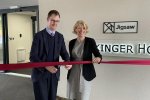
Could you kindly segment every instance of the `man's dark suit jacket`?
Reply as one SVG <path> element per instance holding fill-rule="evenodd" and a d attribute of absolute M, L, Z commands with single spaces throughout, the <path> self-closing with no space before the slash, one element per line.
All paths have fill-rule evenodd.
<path fill-rule="evenodd" d="M 86 37 L 85 36 L 85 40 L 83 54 L 83 61 L 92 61 L 92 53 L 93 53 L 95 57 L 100 57 L 102 61 L 102 56 L 99 52 L 99 50 L 98 50 L 94 39 Z M 89 81 L 93 80 L 96 76 L 95 70 L 93 65 L 92 63 L 90 64 L 83 64 L 83 75 L 86 80 Z M 69 44 L 70 61 L 73 61 L 72 52 L 74 46 L 77 39 L 74 39 L 70 41 Z M 67 79 L 69 79 L 69 74 L 70 76 L 71 68 L 68 72 Z"/>
<path fill-rule="evenodd" d="M 46 30 L 46 29 L 43 30 L 35 34 L 32 45 L 30 55 L 30 61 L 33 62 L 45 62 L 47 61 L 48 51 L 49 47 L 48 46 L 47 34 L 48 34 Z M 63 35 L 56 31 L 55 34 L 54 39 L 55 37 L 54 48 L 54 54 L 53 58 L 54 62 L 58 62 L 59 60 L 59 55 L 61 56 L 63 60 L 68 61 L 70 61 L 70 59 L 67 51 L 66 48 L 64 40 Z M 41 77 L 43 72 L 46 70 L 45 67 L 42 67 L 38 68 L 34 68 L 32 69 L 32 73 L 31 78 L 33 82 L 37 82 L 40 78 Z M 54 66 L 59 69 L 58 70 L 56 74 L 57 79 L 59 79 L 60 73 L 60 68 L 57 67 L 59 66 Z"/>

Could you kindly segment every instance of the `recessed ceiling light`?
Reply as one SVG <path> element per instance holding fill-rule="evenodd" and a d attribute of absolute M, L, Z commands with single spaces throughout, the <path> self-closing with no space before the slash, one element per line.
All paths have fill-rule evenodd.
<path fill-rule="evenodd" d="M 14 9 L 21 8 L 19 6 L 10 6 L 10 9 Z"/>

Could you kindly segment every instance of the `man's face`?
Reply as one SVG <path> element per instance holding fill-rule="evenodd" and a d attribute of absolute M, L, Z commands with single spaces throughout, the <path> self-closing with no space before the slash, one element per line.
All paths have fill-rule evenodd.
<path fill-rule="evenodd" d="M 52 31 L 55 31 L 59 22 L 59 15 L 52 14 L 49 18 L 47 17 L 48 28 Z"/>

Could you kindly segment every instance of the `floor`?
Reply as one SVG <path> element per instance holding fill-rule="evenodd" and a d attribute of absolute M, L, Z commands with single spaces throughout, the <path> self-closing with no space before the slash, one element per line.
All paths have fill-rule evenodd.
<path fill-rule="evenodd" d="M 24 70 L 13 70 L 9 71 L 6 73 L 0 73 L 0 100 L 35 100 L 34 97 L 33 87 L 32 85 L 30 71 L 31 73 L 31 69 L 26 69 Z M 56 97 L 58 98 L 55 100 L 70 100 L 65 98 L 60 97 Z"/>
<path fill-rule="evenodd" d="M 0 100 L 34 100 L 34 95 L 32 86 L 32 82 L 31 82 L 30 78 L 19 77 L 17 76 L 8 75 L 1 73 L 0 74 Z"/>

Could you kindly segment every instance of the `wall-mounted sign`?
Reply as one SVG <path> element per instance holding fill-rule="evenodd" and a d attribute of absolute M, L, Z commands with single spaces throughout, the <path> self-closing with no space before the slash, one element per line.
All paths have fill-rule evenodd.
<path fill-rule="evenodd" d="M 103 25 L 103 33 L 137 33 L 138 31 L 138 21 L 125 21 L 123 22 L 104 22 Z"/>
<path fill-rule="evenodd" d="M 150 58 L 150 41 L 127 41 L 111 40 L 96 40 L 97 47 L 102 55 L 107 56 L 115 56 L 128 57 L 143 58 Z"/>

